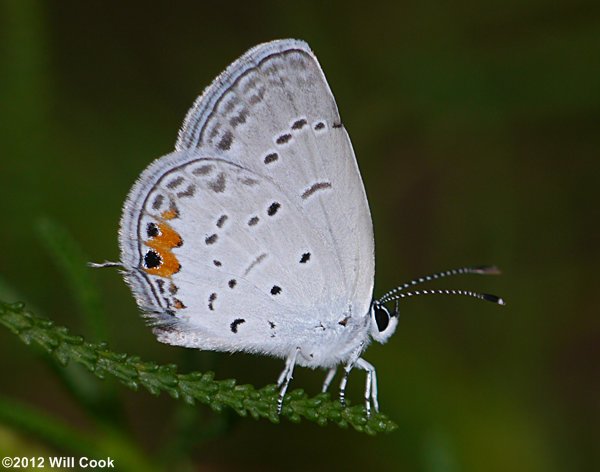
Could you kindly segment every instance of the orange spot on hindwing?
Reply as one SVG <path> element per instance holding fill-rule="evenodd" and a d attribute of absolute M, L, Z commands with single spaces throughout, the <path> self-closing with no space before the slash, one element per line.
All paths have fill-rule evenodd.
<path fill-rule="evenodd" d="M 170 220 L 175 218 L 178 216 L 178 212 L 176 208 L 175 209 L 174 207 L 170 209 L 165 211 L 161 214 L 162 219 L 165 220 Z"/>
<path fill-rule="evenodd" d="M 170 210 L 163 213 L 162 217 L 165 219 L 158 224 L 158 234 L 149 238 L 145 243 L 155 254 L 150 251 L 146 254 L 143 265 L 143 269 L 149 274 L 164 277 L 170 277 L 179 271 L 181 266 L 175 255 L 172 253 L 173 248 L 179 247 L 183 242 L 180 235 L 164 220 L 170 219 L 175 217 Z M 156 254 L 161 259 L 156 263 Z M 154 263 L 148 264 L 149 260 Z"/>

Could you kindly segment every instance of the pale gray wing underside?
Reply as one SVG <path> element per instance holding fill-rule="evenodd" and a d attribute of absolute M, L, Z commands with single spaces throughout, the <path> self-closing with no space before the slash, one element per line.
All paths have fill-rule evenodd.
<path fill-rule="evenodd" d="M 371 300 L 374 270 L 372 223 L 366 197 L 350 141 L 338 115 L 336 104 L 317 60 L 305 43 L 286 39 L 255 47 L 231 65 L 198 99 L 186 117 L 174 153 L 157 160 L 144 171 L 126 201 L 120 231 L 121 259 L 127 270 L 129 282 L 141 306 L 164 323 L 158 337 L 174 344 L 193 344 L 204 349 L 260 351 L 273 333 L 271 323 L 288 330 L 320 322 L 334 322 L 346 315 L 365 317 Z M 180 326 L 197 329 L 193 342 L 184 338 Z M 164 264 L 154 269 L 155 257 Z"/>

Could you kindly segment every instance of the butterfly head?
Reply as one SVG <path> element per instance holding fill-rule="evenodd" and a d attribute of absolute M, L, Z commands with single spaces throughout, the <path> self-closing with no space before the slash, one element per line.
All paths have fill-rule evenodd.
<path fill-rule="evenodd" d="M 374 300 L 371 305 L 370 312 L 370 334 L 373 339 L 383 344 L 392 336 L 396 329 L 398 322 L 399 314 L 396 306 L 395 310 L 391 311 L 383 304 L 379 300 Z"/>

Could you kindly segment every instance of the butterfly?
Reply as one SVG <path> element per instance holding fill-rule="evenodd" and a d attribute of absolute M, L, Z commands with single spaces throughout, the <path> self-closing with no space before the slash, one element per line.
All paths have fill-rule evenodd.
<path fill-rule="evenodd" d="M 468 273 L 487 274 L 498 272 L 495 267 L 465 267 L 415 279 L 374 300 L 374 239 L 370 209 L 352 145 L 318 60 L 304 41 L 283 39 L 255 46 L 233 63 L 201 94 L 187 114 L 173 152 L 154 161 L 142 172 L 124 203 L 119 236 L 120 262 L 93 264 L 97 267 L 118 266 L 159 342 L 204 350 L 256 353 L 286 360 L 278 382 L 280 392 L 277 407 L 280 412 L 295 366 L 329 369 L 322 390 L 326 391 L 341 365 L 340 400 L 343 404 L 348 375 L 354 367 L 366 371 L 365 406 L 368 416 L 372 406 L 378 411 L 376 369 L 361 356 L 371 341 L 386 342 L 398 325 L 398 300 L 409 296 L 438 293 L 468 295 L 501 304 L 504 300 L 492 295 L 459 290 L 437 290 L 405 291 L 416 284 L 448 276 Z"/>

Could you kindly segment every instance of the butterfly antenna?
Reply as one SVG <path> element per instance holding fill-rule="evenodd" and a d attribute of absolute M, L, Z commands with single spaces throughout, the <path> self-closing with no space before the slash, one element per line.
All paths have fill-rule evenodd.
<path fill-rule="evenodd" d="M 398 293 L 390 298 L 387 299 L 385 303 L 392 301 L 397 301 L 400 299 L 423 295 L 460 295 L 467 296 L 487 301 L 501 305 L 506 305 L 505 301 L 502 298 L 495 295 L 484 293 L 479 293 L 465 290 L 445 289 L 431 289 L 427 290 L 418 290 Z"/>
<path fill-rule="evenodd" d="M 501 273 L 499 269 L 495 266 L 474 266 L 470 267 L 464 267 L 447 270 L 416 278 L 391 290 L 378 299 L 382 303 L 386 303 L 394 299 L 392 296 L 410 287 L 427 282 L 450 276 L 468 274 L 496 275 Z"/>

